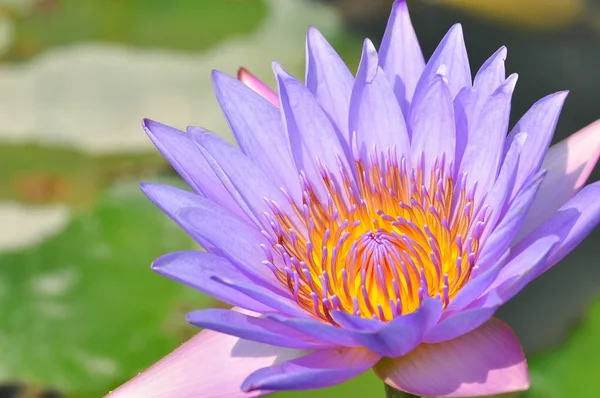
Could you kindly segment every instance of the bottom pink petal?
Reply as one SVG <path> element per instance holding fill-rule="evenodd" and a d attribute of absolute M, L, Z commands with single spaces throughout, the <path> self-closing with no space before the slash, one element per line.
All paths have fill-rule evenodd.
<path fill-rule="evenodd" d="M 244 340 L 208 330 L 203 330 L 170 354 L 152 366 L 109 394 L 106 398 L 191 398 L 214 397 L 255 397 L 261 395 L 261 391 L 245 393 L 240 390 L 241 383 L 254 371 L 304 355 L 308 351 L 283 348 Z"/>
<path fill-rule="evenodd" d="M 519 241 L 526 236 L 556 211 L 581 189 L 592 171 L 600 155 L 600 119 L 551 147 L 544 158 L 542 169 L 548 172 L 540 188 L 515 241 Z"/>
<path fill-rule="evenodd" d="M 423 344 L 407 355 L 393 359 L 384 358 L 374 368 L 376 374 L 385 382 L 394 388 L 418 395 L 442 397 L 464 397 L 490 395 L 525 390 L 530 386 L 526 361 L 520 345 L 513 331 L 503 321 L 493 318 L 478 329 L 452 340 L 436 344 Z"/>

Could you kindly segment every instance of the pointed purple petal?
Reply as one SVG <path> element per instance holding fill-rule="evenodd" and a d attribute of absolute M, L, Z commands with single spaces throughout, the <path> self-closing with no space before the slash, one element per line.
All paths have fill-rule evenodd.
<path fill-rule="evenodd" d="M 468 186 L 472 186 L 477 181 L 478 190 L 475 194 L 476 203 L 490 188 L 497 176 L 501 157 L 503 153 L 503 144 L 506 138 L 509 122 L 512 95 L 517 79 L 517 75 L 511 75 L 486 101 L 473 130 L 469 132 L 469 138 L 460 164 L 459 173 L 462 174 L 466 173 Z"/>
<path fill-rule="evenodd" d="M 275 185 L 263 171 L 239 150 L 223 139 L 212 133 L 207 133 L 200 129 L 195 128 L 189 130 L 193 140 L 197 144 L 208 163 L 242 209 L 244 209 L 249 218 L 253 220 L 255 224 L 269 230 L 269 222 L 260 215 L 271 211 L 265 198 L 277 202 L 282 209 L 288 214 L 293 214 L 289 201 L 283 194 L 280 187 Z"/>
<path fill-rule="evenodd" d="M 295 318 L 282 316 L 278 314 L 266 314 L 265 317 L 280 323 L 306 335 L 325 342 L 346 347 L 357 347 L 361 346 L 360 343 L 356 342 L 351 332 L 343 328 L 326 323 L 310 318 Z"/>
<path fill-rule="evenodd" d="M 352 93 L 349 124 L 350 131 L 355 132 L 357 141 L 356 145 L 360 152 L 361 159 L 368 159 L 374 148 L 379 152 L 395 149 L 396 158 L 408 157 L 410 149 L 409 139 L 404 118 L 401 109 L 396 100 L 392 89 L 383 71 L 378 65 L 378 57 L 374 45 L 367 39 L 364 43 L 362 57 Z"/>
<path fill-rule="evenodd" d="M 490 191 L 487 195 L 485 200 L 489 207 L 489 213 L 486 219 L 486 223 L 480 241 L 485 241 L 496 226 L 501 216 L 505 214 L 506 209 L 517 173 L 518 160 L 525 141 L 527 136 L 527 133 L 520 133 L 513 139 L 510 147 L 504 158 L 499 174 Z"/>
<path fill-rule="evenodd" d="M 278 64 L 274 62 L 273 67 L 278 83 L 282 115 L 290 142 L 293 157 L 298 171 L 304 171 L 308 177 L 309 181 L 321 181 L 322 177 L 318 166 L 318 162 L 322 163 L 341 182 L 341 176 L 339 170 L 338 158 L 344 166 L 348 168 L 348 161 L 346 157 L 347 151 L 344 147 L 345 143 L 344 139 L 337 134 L 332 126 L 330 121 L 308 89 L 299 81 L 289 74 Z"/>
<path fill-rule="evenodd" d="M 168 216 L 180 227 L 185 230 L 185 227 L 177 213 L 182 209 L 193 206 L 199 206 L 207 199 L 199 195 L 173 187 L 166 185 L 151 183 L 141 183 L 140 187 L 143 193 L 162 211 Z M 212 253 L 220 254 L 220 252 L 210 241 L 201 236 L 195 235 L 186 230 L 189 235 L 206 250 Z"/>
<path fill-rule="evenodd" d="M 221 204 L 231 211 L 245 218 L 245 214 L 233 199 L 215 174 L 189 136 L 185 132 L 148 119 L 144 119 L 143 127 L 151 140 L 161 153 L 193 190 Z"/>
<path fill-rule="evenodd" d="M 504 46 L 495 53 L 482 65 L 475 78 L 473 87 L 466 87 L 461 90 L 454 100 L 457 135 L 456 163 L 460 164 L 462 157 L 470 136 L 475 128 L 476 123 L 481 113 L 482 108 L 489 97 L 505 80 L 505 70 L 504 65 L 507 51 Z"/>
<path fill-rule="evenodd" d="M 447 164 L 454 160 L 456 134 L 452 98 L 442 76 L 438 75 L 432 81 L 431 85 L 426 89 L 420 99 L 415 98 L 410 112 L 409 123 L 412 131 L 411 150 L 414 163 L 418 161 L 419 156 L 424 155 L 425 165 L 424 175 L 428 177 L 436 158 L 440 159 L 444 154 Z"/>
<path fill-rule="evenodd" d="M 243 285 L 238 284 L 237 281 L 228 279 L 217 275 L 211 277 L 215 282 L 223 286 L 239 292 L 250 297 L 263 304 L 283 314 L 301 318 L 311 316 L 294 301 L 292 297 L 285 293 L 279 293 L 273 289 L 264 289 L 255 284 Z"/>
<path fill-rule="evenodd" d="M 510 133 L 506 142 L 505 148 L 507 151 L 511 142 L 517 134 L 523 132 L 527 133 L 527 139 L 524 144 L 521 158 L 519 162 L 517 177 L 511 196 L 514 197 L 530 175 L 537 172 L 542 164 L 543 160 L 551 141 L 559 116 L 561 110 L 568 92 L 560 92 L 547 96 L 535 103 L 525 115 L 520 120 Z"/>
<path fill-rule="evenodd" d="M 425 61 L 415 32 L 411 22 L 406 0 L 395 0 L 380 48 L 380 64 L 393 88 L 397 99 L 406 117 L 418 81 L 425 67 Z"/>
<path fill-rule="evenodd" d="M 320 350 L 296 359 L 256 371 L 245 380 L 242 386 L 244 391 L 265 390 L 305 390 L 323 388 L 339 384 L 361 374 L 373 366 L 381 357 L 362 348 L 333 348 L 325 350 Z"/>
<path fill-rule="evenodd" d="M 535 198 L 544 177 L 544 172 L 532 178 L 514 199 L 498 224 L 491 233 L 486 241 L 482 243 L 482 248 L 479 255 L 478 261 L 481 265 L 482 269 L 485 269 L 496 261 L 499 257 L 509 246 L 518 232 L 521 225 Z"/>
<path fill-rule="evenodd" d="M 524 247 L 516 247 L 512 250 L 510 259 L 507 264 L 490 287 L 487 293 L 482 296 L 486 306 L 494 306 L 503 304 L 512 298 L 530 282 L 539 275 L 539 271 L 546 266 L 548 257 L 559 241 L 557 236 L 550 235 L 544 236 Z M 484 297 L 491 293 L 499 300 L 496 304 Z"/>
<path fill-rule="evenodd" d="M 482 106 L 488 97 L 504 82 L 506 77 L 505 66 L 505 62 L 507 58 L 507 51 L 506 47 L 502 46 L 493 55 L 489 57 L 476 74 L 473 85 L 477 92 L 477 94 L 481 98 L 477 101 Z"/>
<path fill-rule="evenodd" d="M 283 292 L 280 283 L 269 268 L 261 263 L 265 258 L 265 253 L 261 246 L 270 247 L 268 243 L 259 230 L 229 212 L 217 204 L 207 199 L 173 187 L 159 184 L 143 184 L 142 189 L 149 199 L 201 244 L 205 241 L 213 248 L 212 252 L 228 259 L 239 269 L 247 275 L 267 283 L 270 287 Z"/>
<path fill-rule="evenodd" d="M 530 385 L 526 361 L 520 345 L 513 331 L 503 321 L 493 318 L 478 329 L 452 340 L 436 344 L 423 344 L 408 355 L 394 359 L 384 358 L 373 369 L 381 379 L 394 388 L 417 395 L 443 397 L 460 397 L 483 396 L 526 390 Z"/>
<path fill-rule="evenodd" d="M 215 275 L 220 275 L 241 284 L 254 284 L 251 280 L 246 277 L 226 259 L 209 253 L 196 251 L 186 251 L 182 252 L 170 253 L 160 257 L 152 263 L 152 270 L 177 282 L 182 283 L 226 303 L 259 313 L 272 311 L 272 309 L 237 291 L 227 288 L 211 279 Z"/>
<path fill-rule="evenodd" d="M 216 96 L 238 145 L 243 153 L 262 170 L 277 187 L 284 187 L 297 198 L 300 194 L 300 189 L 295 168 L 292 160 L 287 138 L 285 134 L 278 109 L 262 98 L 238 80 L 219 71 L 213 71 L 212 77 Z"/>
<path fill-rule="evenodd" d="M 344 62 L 333 48 L 315 27 L 309 27 L 306 39 L 307 62 L 306 71 L 306 85 L 330 120 L 332 124 L 337 130 L 341 137 L 345 139 L 346 143 L 350 142 L 348 127 L 348 111 L 353 82 L 353 76 Z"/>
<path fill-rule="evenodd" d="M 187 321 L 196 326 L 239 337 L 243 339 L 282 347 L 300 349 L 320 349 L 330 347 L 332 344 L 326 344 L 310 338 L 305 335 L 272 320 L 242 313 L 227 309 L 205 309 L 192 312 L 187 315 Z"/>
<path fill-rule="evenodd" d="M 472 79 L 467 52 L 465 46 L 461 24 L 453 25 L 440 43 L 429 60 L 422 74 L 416 87 L 413 102 L 422 97 L 436 78 L 438 71 L 443 64 L 447 71 L 447 83 L 449 88 L 449 92 L 452 99 L 457 95 L 462 88 L 471 86 Z"/>
<path fill-rule="evenodd" d="M 306 351 L 302 350 L 283 348 L 245 340 L 204 329 L 170 354 L 111 393 L 106 398 L 171 398 L 192 397 L 199 398 L 230 397 L 247 398 L 260 396 L 269 393 L 266 391 L 255 391 L 246 393 L 241 390 L 242 381 L 257 369 L 304 355 Z"/>

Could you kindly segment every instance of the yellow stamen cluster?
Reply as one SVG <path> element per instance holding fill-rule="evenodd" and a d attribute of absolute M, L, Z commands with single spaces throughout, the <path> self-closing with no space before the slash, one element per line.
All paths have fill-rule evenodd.
<path fill-rule="evenodd" d="M 333 323 L 332 311 L 341 311 L 363 317 L 388 321 L 399 315 L 415 311 L 426 297 L 439 297 L 443 305 L 447 305 L 471 276 L 478 249 L 483 223 L 484 212 L 477 213 L 473 199 L 474 187 L 470 192 L 465 188 L 464 179 L 456 187 L 443 159 L 435 162 L 430 173 L 424 172 L 423 161 L 417 162 L 417 167 L 408 167 L 405 159 L 399 160 L 389 154 L 380 158 L 373 156 L 367 161 L 355 161 L 355 170 L 349 171 L 342 167 L 340 176 L 336 179 L 325 167 L 321 167 L 322 180 L 316 185 L 303 178 L 303 197 L 301 205 L 290 199 L 293 215 L 275 210 L 271 220 L 274 249 L 282 258 L 285 265 L 282 269 L 275 267 L 277 276 L 291 291 L 300 305 L 318 317 Z"/>

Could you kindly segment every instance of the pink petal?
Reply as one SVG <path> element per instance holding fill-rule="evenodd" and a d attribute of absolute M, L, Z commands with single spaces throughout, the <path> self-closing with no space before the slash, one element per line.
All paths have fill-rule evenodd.
<path fill-rule="evenodd" d="M 526 361 L 520 345 L 513 331 L 503 321 L 493 318 L 477 329 L 453 340 L 435 344 L 423 344 L 407 355 L 393 359 L 385 358 L 374 367 L 376 374 L 389 385 L 397 389 L 421 396 L 452 397 L 464 397 L 490 395 L 525 390 L 530 386 Z"/>
<path fill-rule="evenodd" d="M 242 383 L 250 374 L 259 369 L 304 355 L 308 351 L 283 348 L 245 340 L 208 330 L 203 330 L 170 354 L 120 387 L 108 394 L 107 398 L 187 398 L 218 397 L 254 397 L 265 394 L 265 391 L 256 391 L 249 393 L 242 392 L 240 388 Z"/>
<path fill-rule="evenodd" d="M 261 95 L 275 106 L 278 107 L 278 97 L 274 90 L 269 87 L 263 82 L 254 75 L 244 68 L 240 68 L 238 71 L 238 79 L 249 87 L 257 93 Z"/>
<path fill-rule="evenodd" d="M 541 168 L 548 171 L 543 183 L 516 239 L 517 242 L 526 236 L 569 200 L 585 183 L 593 169 L 600 155 L 600 119 L 553 146 L 548 150 Z"/>

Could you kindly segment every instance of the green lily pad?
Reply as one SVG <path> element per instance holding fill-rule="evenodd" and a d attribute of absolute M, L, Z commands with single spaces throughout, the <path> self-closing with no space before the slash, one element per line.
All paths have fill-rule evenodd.
<path fill-rule="evenodd" d="M 20 252 L 0 255 L 0 353 L 0 384 L 18 381 L 57 389 L 69 396 L 98 397 L 168 353 L 198 330 L 186 324 L 184 315 L 188 310 L 210 306 L 211 299 L 193 290 L 150 272 L 149 265 L 152 260 L 165 253 L 195 247 L 191 239 L 146 199 L 136 186 L 132 184 L 103 194 L 93 209 L 75 215 L 66 230 L 36 246 Z"/>
<path fill-rule="evenodd" d="M 591 306 L 583 322 L 576 326 L 564 344 L 557 348 L 530 358 L 529 365 L 532 381 L 532 389 L 523 395 L 524 398 L 561 398 L 565 397 L 596 398 L 600 389 L 600 335 L 600 299 L 597 299 Z"/>
<path fill-rule="evenodd" d="M 171 170 L 166 161 L 156 152 L 145 154 L 88 155 L 72 149 L 31 144 L 18 144 L 0 143 L 0 200 L 16 201 L 33 204 L 65 203 L 76 208 L 89 207 L 98 193 L 116 180 L 131 178 L 139 179 L 140 177 Z"/>
<path fill-rule="evenodd" d="M 142 47 L 157 47 L 193 51 L 203 50 L 229 37 L 250 32 L 257 27 L 266 13 L 266 6 L 262 0 L 173 0 L 167 1 L 157 0 L 110 1 L 102 0 L 62 0 L 58 2 L 49 2 L 47 6 L 34 8 L 32 12 L 17 20 L 15 32 L 15 44 L 8 55 L 8 59 L 19 59 L 30 56 L 52 47 L 70 44 L 82 41 L 96 41 L 127 44 Z"/>

